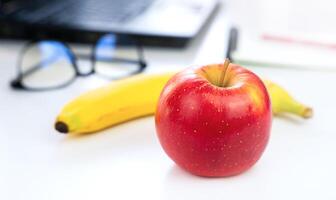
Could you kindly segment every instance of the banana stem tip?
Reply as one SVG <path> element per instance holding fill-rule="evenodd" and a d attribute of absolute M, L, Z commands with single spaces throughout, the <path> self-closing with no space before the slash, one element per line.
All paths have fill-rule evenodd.
<path fill-rule="evenodd" d="M 67 124 L 63 123 L 65 122 L 57 121 L 55 124 L 55 128 L 58 132 L 66 134 L 70 131 L 69 130 Z"/>

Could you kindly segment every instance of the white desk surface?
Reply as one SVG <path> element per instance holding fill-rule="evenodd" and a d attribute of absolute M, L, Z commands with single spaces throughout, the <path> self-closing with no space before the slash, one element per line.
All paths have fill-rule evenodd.
<path fill-rule="evenodd" d="M 96 134 L 73 138 L 58 133 L 52 128 L 55 117 L 64 104 L 87 89 L 97 87 L 105 82 L 96 77 L 80 78 L 67 88 L 58 91 L 38 93 L 12 91 L 7 84 L 15 73 L 14 67 L 18 49 L 22 43 L 0 42 L 0 200 L 21 200 L 128 199 L 211 199 L 215 200 L 230 199 L 280 199 L 336 199 L 336 132 L 335 128 L 336 96 L 334 87 L 336 83 L 336 72 L 327 72 L 268 68 L 264 67 L 250 68 L 260 75 L 272 79 L 287 88 L 299 99 L 314 107 L 314 117 L 309 120 L 274 118 L 270 142 L 262 158 L 253 168 L 238 176 L 227 178 L 204 178 L 193 176 L 177 167 L 165 154 L 161 148 L 156 137 L 153 117 L 144 118 L 126 123 Z M 146 55 L 150 64 L 148 72 L 182 68 L 190 65 L 223 61 L 227 27 L 225 14 L 220 13 L 209 30 L 184 50 L 162 49 L 156 48 L 146 49 Z"/>

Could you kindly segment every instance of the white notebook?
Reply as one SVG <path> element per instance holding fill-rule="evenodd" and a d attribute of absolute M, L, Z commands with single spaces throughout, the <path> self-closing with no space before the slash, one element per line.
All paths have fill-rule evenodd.
<path fill-rule="evenodd" d="M 336 71 L 336 48 L 331 48 L 323 46 L 319 47 L 315 45 L 302 44 L 298 43 L 282 42 L 266 40 L 258 38 L 251 38 L 245 35 L 239 34 L 237 46 L 237 49 L 232 53 L 232 57 L 235 62 L 243 64 L 254 65 L 269 67 L 278 67 L 301 68 L 305 69 L 328 70 Z"/>
<path fill-rule="evenodd" d="M 336 14 L 335 10 L 336 2 L 333 0 L 321 0 L 317 1 L 305 0 L 284 0 L 280 1 L 270 0 L 259 0 L 260 3 L 258 30 L 253 32 L 243 30 L 239 30 L 237 45 L 236 51 L 231 54 L 235 62 L 253 65 L 298 68 L 336 71 L 336 22 L 335 24 Z"/>

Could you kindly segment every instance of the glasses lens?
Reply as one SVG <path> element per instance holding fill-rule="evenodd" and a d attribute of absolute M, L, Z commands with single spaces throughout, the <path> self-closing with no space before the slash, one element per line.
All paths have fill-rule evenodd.
<path fill-rule="evenodd" d="M 44 41 L 37 43 L 32 46 L 24 52 L 23 59 L 21 65 L 22 78 L 22 82 L 26 87 L 40 89 L 45 89 L 60 86 L 67 83 L 73 79 L 75 75 L 75 70 L 72 64 L 69 49 L 59 42 L 53 41 Z"/>
<path fill-rule="evenodd" d="M 127 41 L 128 45 L 122 45 L 124 46 L 119 45 L 120 42 L 116 36 L 112 34 L 109 34 L 104 36 L 98 41 L 96 45 L 95 56 L 96 60 L 95 61 L 95 71 L 100 74 L 110 78 L 115 79 L 121 78 L 137 73 L 139 73 L 141 68 L 139 59 L 138 50 L 134 42 L 130 40 Z"/>

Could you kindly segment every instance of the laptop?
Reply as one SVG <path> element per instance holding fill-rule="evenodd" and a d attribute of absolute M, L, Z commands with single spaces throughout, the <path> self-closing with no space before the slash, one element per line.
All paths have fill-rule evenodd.
<path fill-rule="evenodd" d="M 219 4 L 218 0 L 0 0 L 0 38 L 31 39 L 52 38 L 72 42 L 90 43 L 95 41 L 101 36 L 108 33 L 113 33 L 119 36 L 129 36 L 138 37 L 144 45 L 179 47 L 183 47 L 193 38 L 199 33 L 202 28 L 210 19 L 215 12 Z"/>

